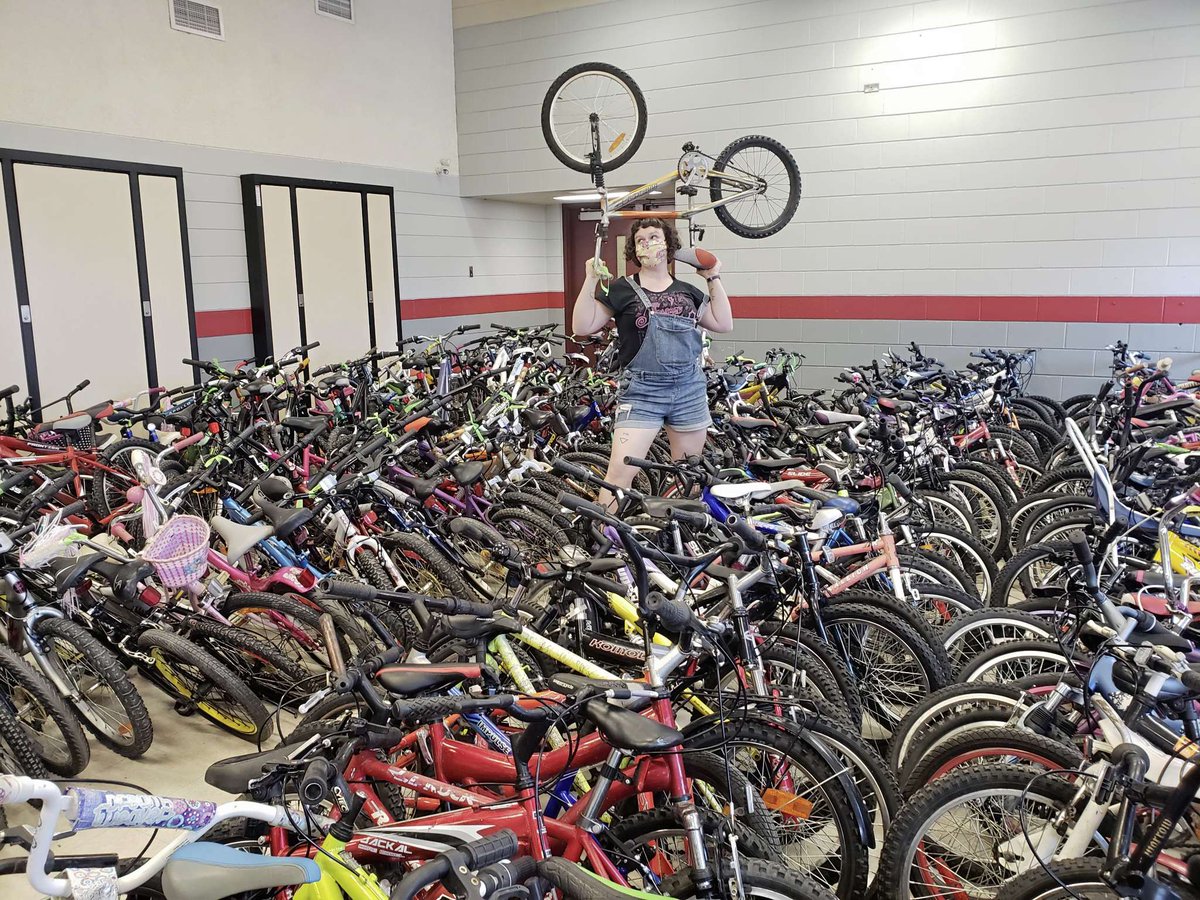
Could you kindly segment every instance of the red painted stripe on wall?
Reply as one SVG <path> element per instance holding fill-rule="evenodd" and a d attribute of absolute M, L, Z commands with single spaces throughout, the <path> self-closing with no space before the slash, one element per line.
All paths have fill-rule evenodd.
<path fill-rule="evenodd" d="M 777 318 L 993 321 L 1101 322 L 1179 324 L 1200 322 L 1200 296 L 1146 297 L 1002 296 L 908 296 L 810 296 L 732 297 L 734 315 L 739 318 Z"/>
<path fill-rule="evenodd" d="M 1004 321 L 1160 323 L 1200 323 L 1200 296 L 1140 297 L 895 295 L 839 295 L 835 296 L 761 296 L 732 298 L 735 316 L 740 318 Z M 401 308 L 404 321 L 449 317 L 470 317 L 502 312 L 563 308 L 563 293 L 549 291 L 498 295 L 402 300 Z M 250 334 L 252 327 L 249 309 L 199 312 L 196 316 L 198 338 Z"/>
<path fill-rule="evenodd" d="M 233 310 L 201 311 L 196 313 L 196 330 L 198 338 L 204 338 L 224 336 L 250 334 L 253 330 L 250 309 L 235 309 Z"/>
<path fill-rule="evenodd" d="M 402 317 L 405 321 L 420 319 L 460 316 L 484 315 L 489 313 L 563 308 L 563 293 L 549 291 L 513 294 L 404 300 L 400 301 Z"/>

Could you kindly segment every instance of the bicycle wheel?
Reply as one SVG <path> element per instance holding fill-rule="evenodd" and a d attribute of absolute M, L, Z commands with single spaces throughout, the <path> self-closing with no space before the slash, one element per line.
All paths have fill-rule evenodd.
<path fill-rule="evenodd" d="M 1020 691 L 1010 687 L 997 685 L 953 684 L 932 694 L 912 709 L 897 728 L 889 751 L 888 762 L 893 770 L 899 772 L 908 763 L 911 751 L 927 728 L 935 727 L 940 723 L 954 718 L 964 712 L 986 707 L 1005 711 L 1001 718 L 1006 721 L 1008 714 L 1020 699 Z"/>
<path fill-rule="evenodd" d="M 646 104 L 641 90 L 629 75 L 617 67 L 604 63 L 595 62 L 576 65 L 559 75 L 551 85 L 544 98 L 541 111 L 541 125 L 544 139 L 549 149 L 559 161 L 574 171 L 590 173 L 592 148 L 591 117 L 595 115 L 600 135 L 601 168 L 605 172 L 612 171 L 625 163 L 636 153 L 644 138 L 647 126 Z"/>
<path fill-rule="evenodd" d="M 727 146 L 716 159 L 714 166 L 716 172 L 751 179 L 758 184 L 758 191 L 751 196 L 730 201 L 715 209 L 716 217 L 728 230 L 741 237 L 753 239 L 764 238 L 776 233 L 790 222 L 795 213 L 801 193 L 801 176 L 793 156 L 783 144 L 771 138 L 759 135 L 749 135 L 737 139 Z M 728 182 L 715 174 L 710 176 L 710 200 L 715 203 L 721 202 L 727 192 L 733 197 L 746 190 L 740 183 Z"/>
<path fill-rule="evenodd" d="M 915 764 L 904 774 L 903 792 L 908 796 L 940 777 L 965 766 L 992 763 L 1017 763 L 1045 770 L 1074 770 L 1083 766 L 1083 758 L 1078 749 L 1062 742 L 1027 731 L 1004 726 L 980 726 L 941 741 L 927 749 L 919 747 L 914 749 Z"/>
<path fill-rule="evenodd" d="M 320 612 L 287 596 L 256 592 L 242 592 L 229 595 L 219 609 L 234 627 L 263 641 L 280 654 L 309 675 L 323 674 L 330 669 L 320 625 Z M 353 659 L 356 651 L 339 627 L 338 631 L 340 648 L 345 659 Z"/>
<path fill-rule="evenodd" d="M 252 634 L 211 620 L 195 619 L 188 623 L 188 637 L 206 649 L 216 659 L 226 665 L 262 698 L 292 710 L 305 700 L 310 692 L 325 683 L 323 674 L 313 673 Z"/>
<path fill-rule="evenodd" d="M 987 764 L 955 771 L 918 791 L 897 817 L 883 848 L 879 883 L 883 900 L 901 900 L 993 897 L 1000 884 L 1037 864 L 1025 852 L 1025 832 L 1036 845 L 1055 833 L 1054 819 L 1074 797 L 1075 788 L 1064 779 L 1051 777 L 1034 768 L 1001 764 Z"/>
<path fill-rule="evenodd" d="M 911 624 L 889 612 L 858 603 L 833 603 L 821 613 L 830 637 L 849 662 L 860 689 L 865 711 L 863 737 L 888 740 L 905 714 L 931 692 L 947 685 L 949 676 L 940 646 L 935 649 Z"/>
<path fill-rule="evenodd" d="M 978 611 L 961 616 L 953 620 L 942 629 L 941 636 L 956 673 L 965 661 L 990 648 L 1023 640 L 1050 639 L 1054 638 L 1054 628 L 1045 619 L 1010 608 L 986 607 Z"/>
<path fill-rule="evenodd" d="M 90 759 L 90 746 L 77 719 L 53 683 L 9 647 L 0 644 L 0 708 L 21 724 L 31 745 L 52 773 L 65 777 L 75 776 L 86 767 Z"/>
<path fill-rule="evenodd" d="M 963 662 L 957 675 L 960 681 L 990 684 L 1011 684 L 1020 679 L 1035 675 L 1064 673 L 1072 671 L 1071 660 L 1055 640 L 1023 640 L 992 647 Z"/>
<path fill-rule="evenodd" d="M 793 874 L 807 876 L 835 891 L 839 897 L 849 899 L 864 896 L 869 868 L 866 847 L 861 845 L 850 805 L 859 798 L 851 798 L 826 761 L 801 739 L 798 728 L 781 727 L 768 719 L 739 711 L 726 719 L 723 735 L 717 717 L 706 717 L 685 728 L 687 750 L 703 749 L 726 754 L 731 765 L 749 780 L 766 805 L 774 811 L 780 823 L 782 846 L 781 860 Z"/>
<path fill-rule="evenodd" d="M 228 731 L 248 741 L 260 741 L 268 737 L 274 725 L 267 710 L 251 689 L 228 668 L 202 649 L 179 635 L 160 629 L 153 629 L 142 633 L 137 640 L 138 647 L 150 655 L 152 662 L 146 671 L 163 687 L 176 698 L 176 710 L 185 716 L 196 712 Z"/>
<path fill-rule="evenodd" d="M 118 658 L 78 623 L 57 617 L 40 619 L 33 627 L 45 646 L 47 663 L 70 692 L 67 697 L 84 723 L 100 742 L 122 756 L 132 759 L 140 758 L 151 746 L 154 734 L 153 724 L 143 699 Z"/>
<path fill-rule="evenodd" d="M 1007 882 L 995 895 L 995 900 L 1118 900 L 1122 895 L 1112 888 L 1102 875 L 1103 861 L 1098 859 L 1051 860 L 1043 867 L 1034 868 Z M 1195 894 L 1187 893 L 1180 896 L 1194 898 Z"/>

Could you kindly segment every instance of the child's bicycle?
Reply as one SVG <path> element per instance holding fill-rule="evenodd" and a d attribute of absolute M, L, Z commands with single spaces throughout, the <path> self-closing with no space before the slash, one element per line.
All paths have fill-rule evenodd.
<path fill-rule="evenodd" d="M 647 130 L 647 109 L 642 91 L 626 72 L 606 63 L 584 63 L 566 70 L 551 84 L 542 104 L 541 125 L 547 146 L 559 161 L 573 170 L 590 174 L 599 196 L 601 217 L 597 230 L 597 257 L 611 217 L 636 218 L 646 214 L 632 207 L 663 186 L 678 180 L 677 193 L 687 196 L 687 209 L 653 212 L 657 218 L 692 220 L 696 215 L 713 209 L 719 221 L 734 234 L 746 238 L 765 238 L 781 230 L 793 218 L 801 193 L 801 176 L 793 156 L 779 141 L 760 135 L 748 135 L 736 139 L 714 158 L 698 149 L 692 142 L 684 143 L 676 169 L 611 201 L 604 186 L 604 174 L 628 162 L 640 147 Z M 693 199 L 706 184 L 710 202 L 693 205 Z M 702 229 L 693 223 L 690 229 L 702 236 Z"/>

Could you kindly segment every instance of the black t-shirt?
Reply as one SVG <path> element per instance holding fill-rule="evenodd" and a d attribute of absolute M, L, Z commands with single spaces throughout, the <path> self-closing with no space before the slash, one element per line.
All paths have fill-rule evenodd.
<path fill-rule="evenodd" d="M 618 333 L 618 349 L 616 364 L 619 369 L 624 369 L 635 357 L 642 345 L 649 322 L 649 317 L 644 306 L 624 277 L 610 282 L 608 294 L 598 293 L 598 300 L 613 311 Z M 659 314 L 686 317 L 695 320 L 699 309 L 705 299 L 705 294 L 698 287 L 676 279 L 663 292 L 653 292 L 643 288 L 654 311 Z"/>

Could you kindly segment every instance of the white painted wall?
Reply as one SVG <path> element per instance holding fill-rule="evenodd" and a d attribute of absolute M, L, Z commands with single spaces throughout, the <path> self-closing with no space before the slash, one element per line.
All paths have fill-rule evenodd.
<path fill-rule="evenodd" d="M 770 134 L 791 148 L 804 175 L 804 196 L 794 223 L 774 238 L 753 242 L 736 240 L 710 217 L 707 244 L 723 254 L 740 295 L 1195 295 L 1200 293 L 1200 3 L 1192 0 L 741 0 L 610 0 L 602 4 L 456 30 L 455 53 L 460 162 L 464 193 L 493 197 L 587 187 L 586 177 L 564 169 L 545 148 L 539 126 L 540 101 L 553 78 L 575 63 L 600 59 L 628 69 L 646 93 L 650 131 L 635 161 L 609 176 L 610 187 L 641 183 L 670 169 L 688 138 L 714 154 L 737 135 Z M 879 83 L 879 93 L 863 93 L 866 83 Z"/>
<path fill-rule="evenodd" d="M 440 158 L 456 159 L 450 0 L 355 0 L 355 24 L 317 15 L 313 0 L 212 0 L 223 9 L 225 41 L 183 33 L 170 28 L 168 0 L 0 0 L 0 120 L 264 153 L 376 165 L 432 173 Z"/>

